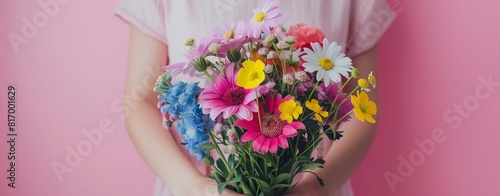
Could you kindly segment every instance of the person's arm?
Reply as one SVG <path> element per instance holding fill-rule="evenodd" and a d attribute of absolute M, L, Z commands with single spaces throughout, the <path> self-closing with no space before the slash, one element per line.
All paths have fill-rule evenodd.
<path fill-rule="evenodd" d="M 157 106 L 157 93 L 153 92 L 153 87 L 157 77 L 163 73 L 162 68 L 167 62 L 167 46 L 161 42 L 142 32 L 131 24 L 131 33 L 128 64 L 125 89 L 126 95 L 132 95 L 134 104 L 126 103 L 132 106 L 125 119 L 127 128 L 129 135 L 143 159 L 155 174 L 160 177 L 174 195 L 193 195 L 196 193 L 202 193 L 205 195 L 216 193 L 216 182 L 202 175 L 182 152 L 173 137 L 170 131 L 163 128 L 161 114 Z M 234 195 L 229 191 L 224 191 L 224 195 Z"/>
<path fill-rule="evenodd" d="M 325 167 L 314 170 L 324 181 L 327 186 L 322 188 L 312 174 L 306 173 L 304 178 L 298 184 L 295 191 L 288 195 L 308 195 L 312 196 L 319 195 L 337 195 L 341 188 L 348 180 L 359 165 L 368 151 L 376 133 L 377 124 L 359 121 L 352 113 L 351 118 L 348 122 L 341 123 L 338 128 L 339 131 L 343 131 L 343 137 L 339 140 L 334 142 L 327 153 L 324 158 L 326 162 Z M 359 69 L 362 77 L 366 78 L 371 70 L 376 77 L 376 55 L 377 57 L 376 46 L 371 49 L 353 58 L 352 62 L 355 67 Z M 374 89 L 367 93 L 372 101 L 378 104 L 378 97 L 377 90 Z M 347 85 L 345 92 L 350 92 L 357 84 L 357 80 L 354 80 Z M 378 114 L 373 118 L 378 120 Z"/>

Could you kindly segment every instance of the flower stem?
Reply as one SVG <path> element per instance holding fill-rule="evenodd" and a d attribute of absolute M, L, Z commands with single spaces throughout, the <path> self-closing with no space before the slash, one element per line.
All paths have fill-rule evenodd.
<path fill-rule="evenodd" d="M 208 72 L 205 70 L 204 73 L 207 77 L 209 81 L 213 83 L 213 80 Z"/>
<path fill-rule="evenodd" d="M 339 109 L 346 100 L 350 98 L 349 97 L 353 94 L 352 93 L 356 91 L 361 87 L 358 86 L 352 90 L 340 103 L 336 109 L 336 112 L 335 110 L 331 112 L 334 112 L 334 116 L 333 120 L 335 120 L 338 114 L 339 110 Z M 332 123 L 332 127 L 335 124 L 337 123 Z M 353 111 L 352 109 L 348 114 Z M 332 105 L 333 105 L 336 103 L 334 102 Z M 339 122 L 341 121 L 336 121 Z M 338 94 L 337 95 L 338 97 Z"/>
<path fill-rule="evenodd" d="M 262 130 L 262 125 L 260 111 L 259 99 L 256 87 L 255 89 L 256 97 L 257 111 L 258 115 L 259 127 L 260 129 L 258 130 Z"/>
<path fill-rule="evenodd" d="M 338 123 L 343 119 L 350 115 L 353 111 L 352 109 L 351 111 L 346 114 L 342 117 L 330 125 L 330 127 L 326 130 L 325 130 L 320 134 L 326 134 L 327 131 L 333 131 L 333 126 L 334 126 Z"/>
<path fill-rule="evenodd" d="M 334 100 L 333 99 L 333 103 L 330 109 L 330 110 L 334 107 L 336 100 L 337 100 L 339 95 L 343 90 L 347 84 L 353 77 L 352 76 L 348 78 L 348 79 L 341 87 L 338 91 L 336 96 Z"/>
<path fill-rule="evenodd" d="M 316 88 L 318 85 L 320 81 L 319 79 L 315 84 L 311 91 L 310 95 L 309 95 L 307 100 L 311 100 L 311 98 L 313 94 L 314 93 Z"/>
<path fill-rule="evenodd" d="M 232 171 L 231 170 L 229 167 L 229 165 L 227 161 L 218 144 L 216 143 L 214 144 L 216 148 L 215 148 L 219 155 L 222 160 L 228 171 Z M 213 140 L 211 141 L 215 141 L 215 137 L 211 131 L 209 132 L 210 138 Z"/>

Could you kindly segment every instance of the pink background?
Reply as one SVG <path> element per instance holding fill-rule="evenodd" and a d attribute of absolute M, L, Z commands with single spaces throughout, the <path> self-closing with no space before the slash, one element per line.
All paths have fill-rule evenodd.
<path fill-rule="evenodd" d="M 9 32 L 22 34 L 23 16 L 32 21 L 32 16 L 44 10 L 34 1 L 23 0 L 10 3 L 0 2 L 1 24 L 0 30 L 1 76 L 0 116 L 2 130 L 0 137 L 0 195 L 151 195 L 153 191 L 154 177 L 139 157 L 125 131 L 119 106 L 122 97 L 128 42 L 128 26 L 113 15 L 112 11 L 119 0 L 101 1 L 68 1 L 64 4 L 58 4 L 59 8 L 27 43 L 19 46 L 19 53 L 15 53 L 7 38 Z M 500 82 L 500 28 L 498 7 L 500 2 L 491 0 L 467 1 L 389 0 L 400 15 L 379 43 L 379 86 L 381 93 L 381 122 L 376 140 L 366 160 L 352 179 L 355 192 L 359 195 L 402 195 L 406 196 L 435 195 L 500 195 L 497 182 L 500 177 L 500 157 L 495 150 L 499 148 L 498 139 L 500 135 L 498 126 L 500 87 L 494 87 L 489 91 L 481 86 L 480 77 L 487 79 L 490 74 L 493 81 Z M 7 145 L 5 136 L 6 102 L 6 88 L 7 84 L 15 84 L 17 88 L 17 184 L 17 189 L 7 188 Z M 98 129 L 102 122 L 110 124 L 112 132 L 103 134 L 102 141 L 92 146 L 87 155 L 67 173 L 63 173 L 61 183 L 51 165 L 56 162 L 66 165 L 67 148 L 76 149 L 78 145 L 91 144 L 83 132 Z M 413 141 L 431 141 L 434 129 L 442 130 L 444 140 L 425 154 Z M 467 118 L 454 113 L 454 104 L 465 104 L 469 110 Z M 389 173 L 401 178 L 391 186 L 384 175 Z M 407 160 L 413 170 L 397 171 Z M 490 93 L 480 100 L 474 95 L 477 87 L 482 94 Z M 461 121 L 445 120 L 444 114 Z M 39 0 L 44 2 L 56 0 Z"/>

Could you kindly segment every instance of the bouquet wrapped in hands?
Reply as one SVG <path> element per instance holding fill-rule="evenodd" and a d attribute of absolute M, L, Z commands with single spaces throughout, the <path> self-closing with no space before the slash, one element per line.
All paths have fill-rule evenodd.
<path fill-rule="evenodd" d="M 372 116 L 376 114 L 377 108 L 374 102 L 370 101 L 366 91 L 376 87 L 376 78 L 371 74 L 366 78 L 359 78 L 358 70 L 353 68 L 350 58 L 341 53 L 342 47 L 336 43 L 328 41 L 321 30 L 304 24 L 293 25 L 287 30 L 279 23 L 280 9 L 267 0 L 263 7 L 254 9 L 252 18 L 248 21 L 239 21 L 207 34 L 198 40 L 190 39 L 186 41 L 187 51 L 187 61 L 166 66 L 166 72 L 158 78 L 154 90 L 159 93 L 159 107 L 164 117 L 164 126 L 169 127 L 174 122 L 177 131 L 182 135 L 182 143 L 198 160 L 202 160 L 213 169 L 209 176 L 217 182 L 219 193 L 225 188 L 247 195 L 281 195 L 293 189 L 292 179 L 301 172 L 308 172 L 314 174 L 314 170 L 323 166 L 325 162 L 321 157 L 310 157 L 325 135 L 331 140 L 339 140 L 343 133 L 334 129 L 338 123 L 348 121 L 352 112 L 362 121 L 375 122 Z M 350 92 L 343 93 L 345 84 L 352 79 L 358 79 L 358 86 Z M 198 78 L 198 82 L 175 81 L 180 75 Z M 316 175 L 319 183 L 324 186 L 323 180 Z M 342 86 L 342 77 L 347 80 Z"/>

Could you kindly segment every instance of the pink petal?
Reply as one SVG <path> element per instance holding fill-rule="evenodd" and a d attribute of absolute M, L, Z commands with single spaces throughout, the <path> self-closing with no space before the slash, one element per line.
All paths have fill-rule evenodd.
<path fill-rule="evenodd" d="M 237 116 L 241 119 L 248 120 L 252 120 L 253 116 L 251 111 L 245 106 L 239 106 L 237 111 L 235 112 L 236 116 Z"/>
<path fill-rule="evenodd" d="M 286 137 L 283 135 L 281 135 L 277 137 L 279 145 L 281 148 L 285 149 L 289 147 L 288 145 L 288 141 Z"/>
<path fill-rule="evenodd" d="M 218 76 L 214 82 L 214 87 L 213 91 L 217 93 L 222 95 L 223 94 L 230 88 L 230 85 L 225 78 L 221 75 L 219 76 Z"/>
<path fill-rule="evenodd" d="M 285 125 L 283 128 L 282 135 L 286 136 L 287 137 L 293 137 L 297 135 L 297 130 L 291 126 Z"/>
<path fill-rule="evenodd" d="M 269 108 L 273 110 L 274 108 L 274 100 L 275 102 L 273 95 L 270 93 L 269 92 L 266 96 L 266 104 L 267 108 Z M 274 95 L 277 96 L 281 94 L 279 94 Z"/>
<path fill-rule="evenodd" d="M 288 95 L 284 97 L 280 103 L 283 102 L 294 99 L 294 97 L 290 95 Z"/>
<path fill-rule="evenodd" d="M 225 108 L 226 107 L 214 107 L 210 112 L 210 118 L 213 120 L 215 120 L 219 114 L 223 112 Z"/>
<path fill-rule="evenodd" d="M 251 102 L 248 104 L 245 105 L 249 108 L 247 109 L 249 109 L 253 112 L 257 112 L 258 108 L 256 102 Z"/>
<path fill-rule="evenodd" d="M 236 120 L 234 125 L 237 126 L 241 127 L 248 130 L 257 130 L 255 131 L 260 132 L 260 127 L 259 129 L 258 120 L 256 123 L 256 115 L 254 115 L 255 119 L 251 121 L 243 120 Z"/>
<path fill-rule="evenodd" d="M 304 124 L 300 122 L 291 122 L 293 123 L 288 123 L 287 125 L 292 127 L 298 130 L 299 129 L 306 129 Z"/>
<path fill-rule="evenodd" d="M 206 90 L 206 87 L 205 90 L 202 91 L 199 96 L 199 100 L 206 100 L 215 99 L 219 99 L 223 96 L 222 95 L 211 92 Z"/>
<path fill-rule="evenodd" d="M 231 63 L 231 64 L 227 66 L 225 71 L 227 80 L 231 83 L 236 83 L 236 78 L 234 77 L 235 69 L 234 71 L 235 67 L 234 69 L 234 63 Z"/>
<path fill-rule="evenodd" d="M 176 63 L 165 66 L 164 69 L 166 71 L 176 71 L 180 69 L 186 65 L 188 63 L 186 62 L 178 62 L 180 63 Z"/>
<path fill-rule="evenodd" d="M 263 144 L 266 137 L 262 135 L 260 135 L 260 136 L 256 138 L 253 142 L 253 147 L 254 151 L 259 152 L 260 152 L 261 147 Z"/>
<path fill-rule="evenodd" d="M 242 142 L 247 142 L 253 140 L 259 136 L 261 135 L 261 133 L 257 131 L 248 131 L 244 133 L 241 139 Z"/>
<path fill-rule="evenodd" d="M 269 151 L 274 154 L 276 154 L 278 147 L 279 143 L 278 145 L 278 138 L 276 137 L 275 137 L 271 138 L 271 139 L 269 147 Z"/>
<path fill-rule="evenodd" d="M 260 152 L 263 154 L 267 153 L 269 151 L 271 139 L 266 137 L 265 138 L 265 139 L 260 149 L 262 150 Z"/>
<path fill-rule="evenodd" d="M 276 94 L 274 98 L 274 102 L 273 111 L 274 114 L 280 114 L 280 112 L 278 108 L 280 103 L 284 100 L 282 100 L 282 95 L 280 94 Z"/>
<path fill-rule="evenodd" d="M 224 111 L 223 109 L 223 118 L 226 119 L 230 118 L 230 117 L 238 111 L 239 107 L 237 106 L 228 106 L 230 107 L 226 107 Z"/>
<path fill-rule="evenodd" d="M 213 100 L 208 100 L 206 101 L 202 104 L 204 108 L 212 108 L 223 107 L 227 107 L 225 103 L 225 102 L 221 101 L 223 100 L 211 99 Z"/>
<path fill-rule="evenodd" d="M 245 105 L 253 101 L 257 98 L 256 92 L 251 90 L 247 90 L 245 93 L 245 98 L 244 96 L 243 104 L 245 104 Z"/>

